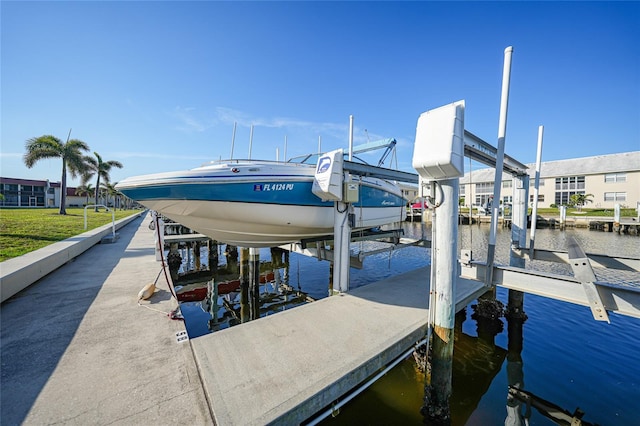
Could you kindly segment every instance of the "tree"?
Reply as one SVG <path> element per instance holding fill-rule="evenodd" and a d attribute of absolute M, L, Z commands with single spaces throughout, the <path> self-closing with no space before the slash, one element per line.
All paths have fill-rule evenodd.
<path fill-rule="evenodd" d="M 582 206 L 583 206 L 587 203 L 589 203 L 593 201 L 588 197 L 593 197 L 593 194 L 587 194 L 579 193 L 571 196 L 569 202 L 570 206 L 576 206 L 578 207 L 578 211 L 582 212 Z"/>
<path fill-rule="evenodd" d="M 45 135 L 35 138 L 28 139 L 25 146 L 26 152 L 23 158 L 25 165 L 29 168 L 33 167 L 39 160 L 53 158 L 62 158 L 61 192 L 61 196 L 59 214 L 66 215 L 67 170 L 73 178 L 83 174 L 86 166 L 84 160 L 83 151 L 89 151 L 89 146 L 83 141 L 76 139 L 69 139 L 70 133 L 65 144 L 59 139 L 51 135 Z"/>
<path fill-rule="evenodd" d="M 88 205 L 88 202 L 89 196 L 93 196 L 95 191 L 91 183 L 87 183 L 80 186 L 76 188 L 76 195 L 81 196 L 86 196 L 86 200 L 85 205 Z"/>
<path fill-rule="evenodd" d="M 83 176 L 83 182 L 85 183 L 95 175 L 97 177 L 95 199 L 95 211 L 98 211 L 98 189 L 101 188 L 100 181 L 102 177 L 105 183 L 109 183 L 110 177 L 109 173 L 113 167 L 122 168 L 123 166 L 120 162 L 112 160 L 110 161 L 103 161 L 101 156 L 96 152 L 94 152 L 95 157 L 85 156 L 84 158 L 87 168 Z"/>
<path fill-rule="evenodd" d="M 119 207 L 118 198 L 120 197 L 121 193 L 115 187 L 117 183 L 117 182 L 113 183 L 113 184 L 106 182 L 101 184 L 106 195 L 107 206 L 108 205 L 110 197 L 113 197 L 113 205 L 114 209 Z"/>

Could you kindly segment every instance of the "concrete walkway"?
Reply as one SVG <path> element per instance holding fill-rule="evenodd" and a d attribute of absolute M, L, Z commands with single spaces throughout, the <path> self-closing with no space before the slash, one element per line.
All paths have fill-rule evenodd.
<path fill-rule="evenodd" d="M 216 423 L 223 425 L 299 424 L 335 401 L 400 355 L 425 336 L 428 313 L 429 281 L 429 268 L 422 268 L 352 290 L 348 293 L 330 297 L 251 322 L 199 337 L 191 341 Z M 456 312 L 486 291 L 478 281 L 459 279 L 457 285 Z"/>
<path fill-rule="evenodd" d="M 120 230 L 120 237 L 114 244 L 99 244 L 1 304 L 1 424 L 130 425 L 218 424 L 227 425 L 298 424 L 338 398 L 399 355 L 424 335 L 428 313 L 428 267 L 355 289 L 350 293 L 328 298 L 255 321 L 179 343 L 175 334 L 185 330 L 183 322 L 169 319 L 166 314 L 177 306 L 170 294 L 163 275 L 158 282 L 158 289 L 150 301 L 142 302 L 153 310 L 138 306 L 137 294 L 145 285 L 154 281 L 162 268 L 154 254 L 154 233 L 148 229 L 148 217 L 136 219 Z M 480 283 L 460 279 L 456 300 L 458 310 L 483 291 Z"/>
<path fill-rule="evenodd" d="M 137 306 L 137 294 L 143 286 L 154 281 L 161 268 L 155 260 L 153 233 L 148 228 L 149 218 L 137 218 L 119 231 L 120 237 L 114 244 L 99 244 L 3 303 L 0 308 L 1 322 L 1 375 L 0 424 L 5 425 L 33 425 L 56 424 L 74 425 L 135 424 L 171 425 L 180 424 L 200 425 L 213 423 L 189 342 L 177 344 L 176 333 L 184 330 L 184 323 L 170 319 L 162 313 Z M 177 307 L 162 276 L 158 282 L 158 289 L 147 305 L 160 311 L 168 312 Z"/>

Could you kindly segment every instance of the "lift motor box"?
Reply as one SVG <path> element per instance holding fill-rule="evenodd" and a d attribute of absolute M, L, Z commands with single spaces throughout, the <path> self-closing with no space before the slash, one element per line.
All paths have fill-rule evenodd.
<path fill-rule="evenodd" d="M 422 113 L 418 118 L 412 165 L 423 179 L 429 181 L 456 178 L 464 175 L 464 101 L 459 101 Z"/>
<path fill-rule="evenodd" d="M 344 182 L 344 188 L 343 195 L 344 197 L 342 201 L 346 203 L 357 203 L 359 199 L 359 183 L 354 181 Z"/>
<path fill-rule="evenodd" d="M 341 148 L 327 153 L 323 155 L 318 159 L 312 188 L 312 192 L 324 201 L 341 201 L 343 194 L 343 152 Z"/>

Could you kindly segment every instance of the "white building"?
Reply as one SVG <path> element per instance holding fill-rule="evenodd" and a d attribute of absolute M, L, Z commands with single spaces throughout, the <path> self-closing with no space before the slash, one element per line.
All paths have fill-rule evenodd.
<path fill-rule="evenodd" d="M 573 194 L 593 194 L 588 198 L 593 201 L 585 206 L 589 208 L 612 208 L 617 204 L 635 209 L 640 199 L 640 151 L 630 152 L 564 160 L 543 162 L 541 166 L 538 206 L 544 208 L 553 205 L 566 205 Z M 460 197 L 464 199 L 464 205 L 483 206 L 494 193 L 495 170 L 490 168 L 468 172 L 460 180 Z M 512 176 L 503 173 L 501 181 L 501 198 L 504 203 L 512 202 Z M 528 164 L 528 173 L 530 177 L 529 206 L 533 205 L 533 190 L 535 174 L 535 164 Z"/>

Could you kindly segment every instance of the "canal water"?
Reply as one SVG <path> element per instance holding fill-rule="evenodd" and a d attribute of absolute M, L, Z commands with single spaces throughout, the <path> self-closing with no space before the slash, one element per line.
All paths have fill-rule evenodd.
<path fill-rule="evenodd" d="M 489 325 L 474 320 L 474 301 L 457 316 L 453 364 L 452 425 L 555 425 L 536 409 L 509 397 L 509 383 L 519 382 L 530 397 L 572 414 L 578 409 L 584 413 L 582 421 L 602 425 L 640 425 L 640 319 L 610 314 L 611 324 L 594 321 L 590 309 L 525 293 L 524 309 L 528 319 L 522 324 L 509 323 L 504 317 Z M 424 424 L 421 413 L 424 377 L 410 356 L 323 423 L 337 425 Z M 276 269 L 277 283 L 263 284 L 261 291 L 273 306 L 263 311 L 262 316 L 302 304 L 305 298 L 318 299 L 328 296 L 329 263 L 291 253 L 286 267 Z M 585 252 L 640 258 L 640 237 L 580 229 L 555 230 L 539 229 L 536 233 L 536 248 L 566 251 L 568 237 L 575 237 Z M 429 264 L 429 249 L 416 247 L 366 257 L 363 270 L 351 269 L 351 289 Z M 238 294 L 233 292 L 219 297 L 220 303 L 216 305 L 217 319 L 213 328 L 211 306 L 203 302 L 185 302 L 181 305 L 188 333 L 193 338 L 238 323 L 224 313 L 224 297 L 228 308 L 237 302 Z M 474 259 L 482 260 L 486 257 L 489 229 L 486 225 L 460 225 L 458 249 L 472 247 Z M 597 280 L 625 286 L 640 286 L 640 274 L 596 269 Z M 507 265 L 509 261 L 510 230 L 500 229 L 497 238 L 496 262 Z M 526 268 L 571 275 L 568 265 L 534 261 L 527 263 Z M 420 223 L 404 223 L 405 235 L 419 237 L 423 231 Z M 376 249 L 379 243 L 352 244 L 352 251 Z M 497 298 L 507 305 L 508 291 L 498 287 Z M 267 248 L 260 251 L 261 261 L 270 261 L 272 254 Z M 424 234 L 429 238 L 431 230 L 427 227 Z"/>

